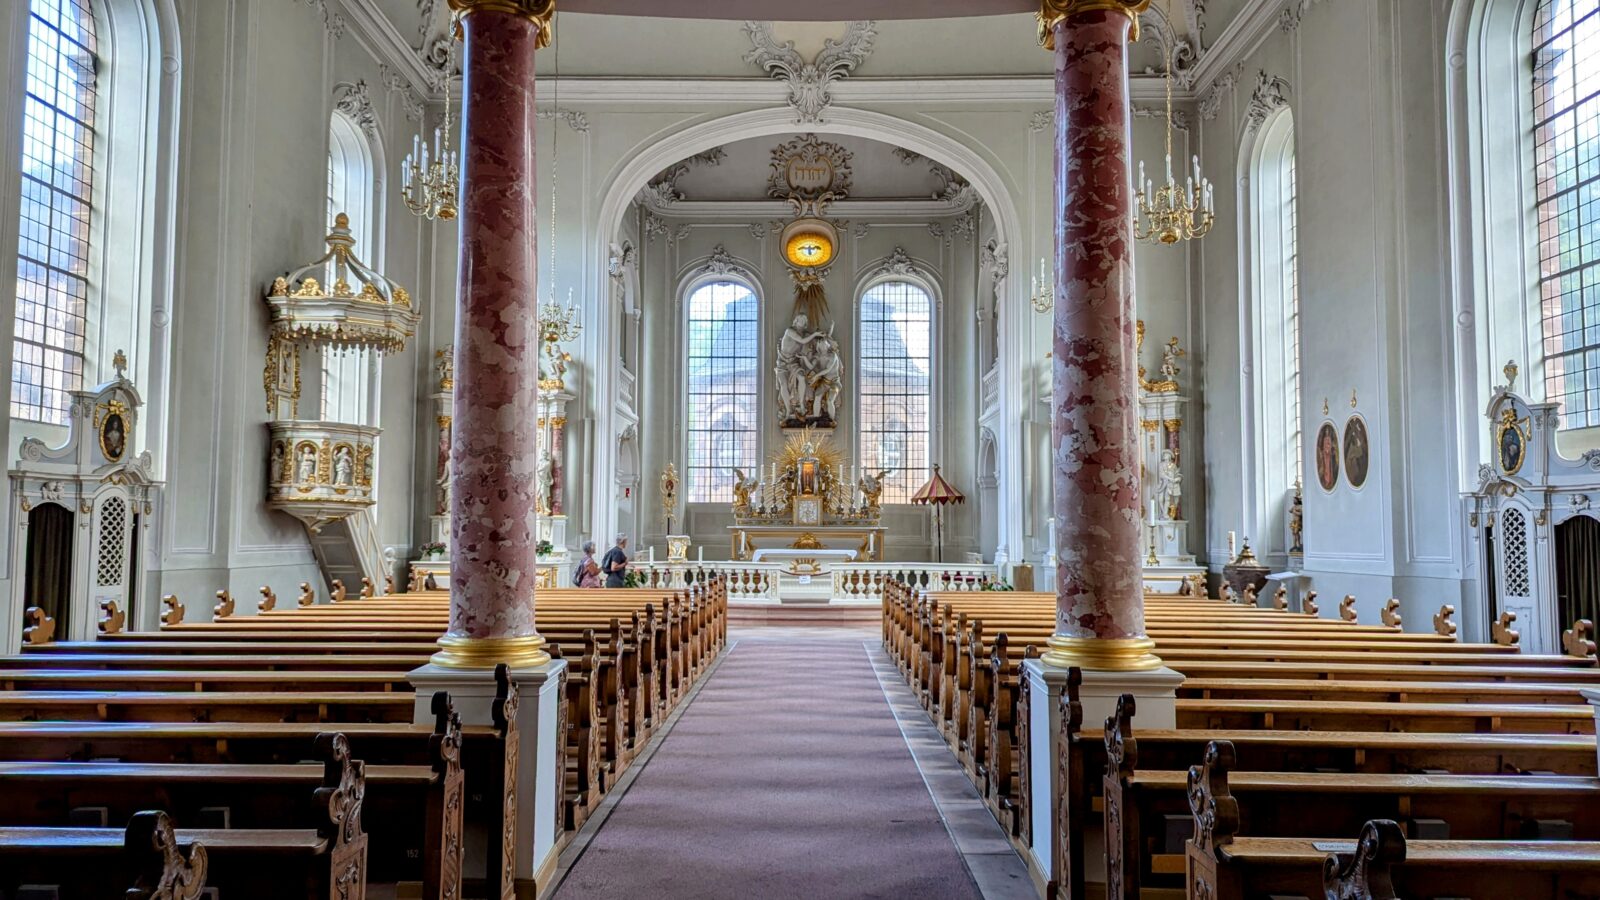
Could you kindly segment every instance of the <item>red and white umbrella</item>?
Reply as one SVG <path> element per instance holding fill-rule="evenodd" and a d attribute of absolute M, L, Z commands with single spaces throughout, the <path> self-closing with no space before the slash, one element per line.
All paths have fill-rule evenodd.
<path fill-rule="evenodd" d="M 934 464 L 930 478 L 913 496 L 909 502 L 919 505 L 933 505 L 935 509 L 935 516 L 937 535 L 938 561 L 942 563 L 942 517 L 941 506 L 964 503 L 966 497 L 940 475 L 940 465 Z"/>

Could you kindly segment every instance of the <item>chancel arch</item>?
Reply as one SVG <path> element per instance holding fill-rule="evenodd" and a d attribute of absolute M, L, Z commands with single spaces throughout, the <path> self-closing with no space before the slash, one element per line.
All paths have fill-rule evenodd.
<path fill-rule="evenodd" d="M 664 169 L 717 147 L 747 138 L 813 133 L 823 137 L 845 135 L 891 144 L 947 166 L 968 181 L 993 225 L 996 245 L 1005 246 L 1024 230 L 1015 198 L 1016 189 L 987 149 L 962 135 L 940 131 L 919 122 L 873 110 L 835 105 L 823 121 L 796 126 L 792 110 L 770 108 L 737 113 L 683 127 L 633 155 L 605 180 L 592 237 L 598 244 L 594 255 L 609 271 L 621 230 L 639 191 Z M 1004 435 L 1020 434 L 1028 396 L 1020 375 L 1031 323 L 1019 318 L 1027 303 L 1016 279 L 1002 279 L 996 291 L 999 316 L 995 324 L 1000 370 L 998 381 Z M 1001 519 L 999 544 L 1013 559 L 1022 557 L 1024 505 L 1008 504 Z M 1019 440 L 1000 440 L 998 474 L 1001 484 L 1021 486 L 1022 446 Z M 612 409 L 624 387 L 611 364 L 597 367 L 595 408 Z M 617 461 L 608 454 L 595 454 L 593 483 L 614 483 Z M 612 335 L 620 323 L 603 316 L 596 324 L 592 347 L 615 347 Z M 597 501 L 595 534 L 607 534 L 615 530 L 615 510 Z M 596 427 L 603 432 L 616 427 L 601 417 Z M 596 446 L 611 446 L 612 440 L 597 435 Z"/>

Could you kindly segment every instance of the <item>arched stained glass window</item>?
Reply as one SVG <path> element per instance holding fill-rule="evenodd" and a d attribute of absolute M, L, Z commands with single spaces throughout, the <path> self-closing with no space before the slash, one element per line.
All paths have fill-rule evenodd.
<path fill-rule="evenodd" d="M 1542 332 L 1546 398 L 1563 403 L 1563 428 L 1600 426 L 1600 0 L 1540 0 L 1533 19 L 1532 104 L 1539 303 Z"/>
<path fill-rule="evenodd" d="M 760 340 L 758 299 L 749 286 L 737 281 L 718 281 L 697 285 L 687 297 L 687 502 L 732 502 L 735 466 L 754 476 L 759 460 L 758 404 Z"/>
<path fill-rule="evenodd" d="M 95 22 L 88 0 L 31 0 L 28 24 L 28 60 L 24 89 L 20 232 L 18 249 L 11 416 L 53 424 L 66 423 L 71 391 L 82 388 L 92 273 L 91 259 L 92 207 L 94 196 L 97 47 Z"/>
<path fill-rule="evenodd" d="M 866 289 L 857 310 L 860 339 L 859 411 L 860 447 L 859 464 L 863 472 L 887 471 L 880 503 L 906 503 L 928 477 L 931 391 L 932 298 L 924 287 L 909 281 L 883 281 Z"/>

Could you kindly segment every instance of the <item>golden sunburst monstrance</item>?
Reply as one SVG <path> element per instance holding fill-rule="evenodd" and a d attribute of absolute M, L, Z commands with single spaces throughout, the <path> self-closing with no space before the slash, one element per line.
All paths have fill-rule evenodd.
<path fill-rule="evenodd" d="M 840 450 L 832 444 L 830 435 L 808 427 L 803 430 L 789 435 L 784 446 L 771 460 L 777 463 L 779 472 L 791 471 L 798 468 L 799 459 L 807 457 L 815 458 L 822 469 L 830 473 L 837 471 L 844 458 Z"/>

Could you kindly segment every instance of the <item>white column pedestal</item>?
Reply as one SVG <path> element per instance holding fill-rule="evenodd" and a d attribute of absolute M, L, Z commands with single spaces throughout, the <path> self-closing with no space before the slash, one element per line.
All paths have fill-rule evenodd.
<path fill-rule="evenodd" d="M 1060 724 L 1060 699 L 1065 690 L 1069 670 L 1046 665 L 1040 659 L 1028 659 L 1023 663 L 1023 677 L 1029 680 L 1028 755 L 1032 846 L 1030 864 L 1047 881 L 1054 870 L 1056 812 L 1053 801 L 1058 794 L 1058 743 Z M 1136 728 L 1167 729 L 1176 728 L 1176 690 L 1183 682 L 1185 676 L 1169 667 L 1151 671 L 1123 672 L 1084 670 L 1079 698 L 1084 710 L 1083 732 L 1087 740 L 1102 740 L 1105 720 L 1114 714 L 1117 700 L 1124 693 L 1134 694 L 1137 703 Z M 1091 835 L 1085 835 L 1085 879 L 1090 883 L 1104 883 L 1104 854 L 1098 849 L 1101 845 L 1100 827 L 1093 827 Z"/>
<path fill-rule="evenodd" d="M 533 900 L 553 876 L 558 855 L 555 850 L 561 824 L 558 797 L 557 751 L 564 737 L 558 733 L 559 712 L 564 699 L 565 660 L 553 660 L 544 666 L 511 670 L 510 675 L 519 692 L 518 722 L 519 766 L 515 788 L 518 801 L 516 876 L 517 897 Z M 492 725 L 492 706 L 497 691 L 493 670 L 445 668 L 430 663 L 410 672 L 408 678 L 416 690 L 415 723 L 432 724 L 431 702 L 434 692 L 447 690 L 463 725 Z M 468 832 L 468 841 L 486 841 L 490 836 Z M 470 854 L 469 859 L 482 858 L 480 854 Z M 484 873 L 466 873 L 475 877 Z"/>

